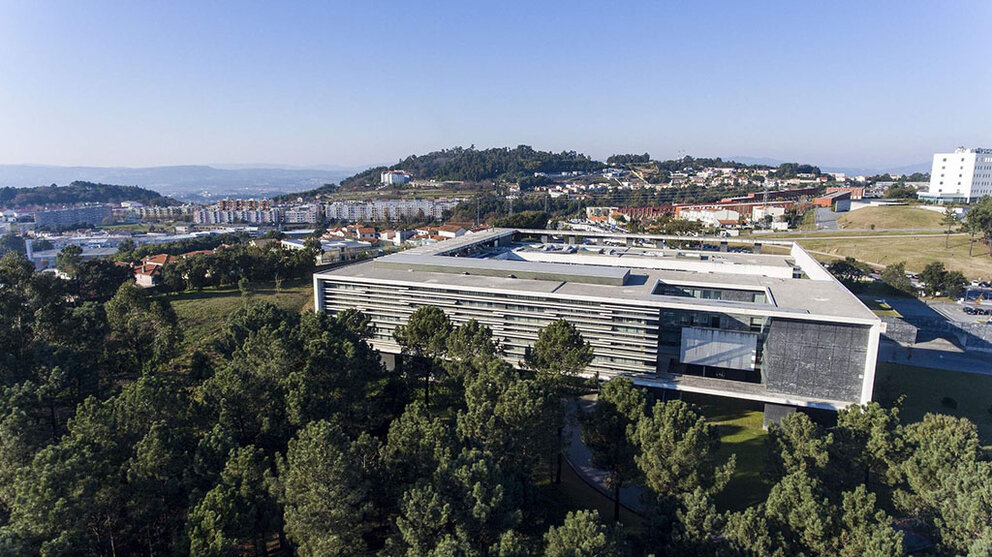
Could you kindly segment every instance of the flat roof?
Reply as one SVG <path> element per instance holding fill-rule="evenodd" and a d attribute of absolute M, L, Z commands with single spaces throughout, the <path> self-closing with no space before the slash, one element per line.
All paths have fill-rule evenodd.
<path fill-rule="evenodd" d="M 512 248 L 534 249 L 525 243 L 492 247 L 502 239 L 506 245 L 518 231 L 511 229 L 493 229 L 411 249 L 366 262 L 317 273 L 322 278 L 391 284 L 420 285 L 505 293 L 632 303 L 639 305 L 682 308 L 703 311 L 731 311 L 757 315 L 864 324 L 876 324 L 881 320 L 793 242 L 774 241 L 758 243 L 790 245 L 790 255 L 733 253 L 691 250 L 636 248 L 636 253 L 674 252 L 719 258 L 715 260 L 701 260 L 690 269 L 652 268 L 623 265 L 624 261 L 655 258 L 660 261 L 675 259 L 664 256 L 612 256 L 597 253 L 584 255 L 583 259 L 610 263 L 599 264 L 495 259 L 493 255 L 513 253 Z M 768 300 L 764 303 L 659 295 L 654 292 L 659 282 L 679 286 L 764 291 Z M 612 234 L 590 234 L 602 237 L 649 239 L 674 239 L 678 237 Z M 680 237 L 682 241 L 721 242 L 726 238 Z M 543 234 L 575 237 L 573 231 L 548 231 Z M 807 278 L 790 278 L 793 267 L 802 269 Z M 473 256 L 451 256 L 473 248 L 479 251 Z M 749 273 L 736 272 L 735 265 L 749 265 Z M 780 269 L 791 271 L 783 277 Z M 542 231 L 522 231 L 528 234 Z"/>

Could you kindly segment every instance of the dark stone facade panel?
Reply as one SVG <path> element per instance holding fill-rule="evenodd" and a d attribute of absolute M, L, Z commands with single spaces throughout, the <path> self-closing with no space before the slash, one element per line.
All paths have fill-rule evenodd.
<path fill-rule="evenodd" d="M 774 319 L 770 322 L 768 337 L 764 348 L 763 369 L 766 385 L 770 391 L 818 398 L 855 402 L 860 398 L 869 334 L 869 327 L 839 324 L 805 322 L 781 319 Z"/>

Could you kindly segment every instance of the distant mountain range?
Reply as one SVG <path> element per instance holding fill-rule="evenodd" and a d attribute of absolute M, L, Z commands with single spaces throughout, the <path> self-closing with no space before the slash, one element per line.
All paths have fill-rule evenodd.
<path fill-rule="evenodd" d="M 0 186 L 29 187 L 53 184 L 66 185 L 74 181 L 81 181 L 138 186 L 155 190 L 165 195 L 186 200 L 202 200 L 214 197 L 235 196 L 269 197 L 282 193 L 316 188 L 324 184 L 337 182 L 365 168 L 333 167 L 305 168 L 229 165 L 208 166 L 202 165 L 149 167 L 145 168 L 110 167 L 75 167 L 32 165 L 0 165 Z"/>
<path fill-rule="evenodd" d="M 931 162 L 922 162 L 916 164 L 894 167 L 851 167 L 829 166 L 818 166 L 824 172 L 838 172 L 846 174 L 850 176 L 863 175 L 868 176 L 887 173 L 904 174 L 911 174 L 917 172 L 927 173 L 931 170 Z M 731 156 L 723 157 L 724 160 L 730 160 L 747 164 L 757 164 L 775 166 L 788 162 L 797 162 L 795 161 L 786 161 L 764 157 L 756 157 L 737 155 Z"/>

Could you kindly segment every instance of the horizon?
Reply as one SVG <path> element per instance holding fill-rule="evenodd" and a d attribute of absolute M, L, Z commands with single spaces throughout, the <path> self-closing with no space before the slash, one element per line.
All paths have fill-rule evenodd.
<path fill-rule="evenodd" d="M 331 163 L 318 163 L 310 165 L 287 164 L 276 162 L 217 162 L 162 164 L 142 166 L 117 165 L 55 164 L 33 162 L 21 163 L 0 163 L 0 167 L 107 169 L 136 170 L 163 168 L 200 167 L 222 170 L 280 170 L 336 172 L 359 172 L 378 167 L 390 167 L 410 156 L 422 156 L 429 152 L 410 153 L 388 162 L 383 161 L 354 165 L 347 165 Z M 681 156 L 697 159 L 720 159 L 726 162 L 736 162 L 749 165 L 764 165 L 773 167 L 787 163 L 809 164 L 823 169 L 842 168 L 875 172 L 893 172 L 902 168 L 930 165 L 930 154 L 925 159 L 914 162 L 890 164 L 873 167 L 860 167 L 848 164 L 823 164 L 815 160 L 785 160 L 759 155 L 721 155 L 681 153 Z M 623 154 L 639 154 L 643 152 L 635 150 L 623 153 L 616 152 L 600 157 L 574 150 L 580 154 L 588 156 L 593 160 L 605 162 L 610 155 Z M 480 150 L 516 147 L 509 145 L 498 145 L 490 147 L 480 147 L 475 144 L 474 149 Z M 659 157 L 650 152 L 652 160 L 677 160 L 681 157 Z M 430 150 L 434 152 L 463 146 L 452 146 Z M 536 150 L 554 152 L 558 151 L 532 146 Z M 575 149 L 562 149 L 568 151 Z"/>
<path fill-rule="evenodd" d="M 976 108 L 992 97 L 992 74 L 977 71 L 960 52 L 989 53 L 983 30 L 992 18 L 992 5 L 978 1 L 935 17 L 930 3 L 799 5 L 783 2 L 757 7 L 727 3 L 671 7 L 554 4 L 440 5 L 433 8 L 386 3 L 345 7 L 301 4 L 259 5 L 179 2 L 162 5 L 9 4 L 0 26 L 0 70 L 8 78 L 0 93 L 0 128 L 17 132 L 0 136 L 0 164 L 137 168 L 186 165 L 254 166 L 357 168 L 457 145 L 508 146 L 526 144 L 545 151 L 577 150 L 601 161 L 613 153 L 651 153 L 656 160 L 673 159 L 679 155 L 768 158 L 830 167 L 895 168 L 928 162 L 933 152 L 992 144 L 992 116 Z"/>

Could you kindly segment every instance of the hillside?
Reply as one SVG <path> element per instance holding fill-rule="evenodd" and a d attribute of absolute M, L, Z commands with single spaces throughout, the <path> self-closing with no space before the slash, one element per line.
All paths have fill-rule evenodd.
<path fill-rule="evenodd" d="M 571 171 L 594 171 L 603 168 L 604 164 L 574 151 L 557 153 L 534 150 L 531 146 L 522 145 L 515 148 L 504 147 L 479 150 L 472 147 L 467 148 L 457 147 L 429 153 L 425 155 L 412 155 L 389 167 L 382 166 L 370 169 L 343 180 L 340 185 L 345 188 L 355 187 L 378 183 L 380 173 L 385 170 L 403 170 L 411 173 L 415 179 L 426 180 L 478 182 L 504 180 L 516 181 L 526 177 L 532 177 L 535 172 L 556 173 Z"/>
<path fill-rule="evenodd" d="M 55 184 L 30 188 L 20 188 L 8 187 L 0 188 L 0 206 L 17 207 L 82 203 L 118 203 L 122 201 L 135 201 L 152 205 L 168 205 L 177 203 L 155 191 L 135 186 L 125 186 L 78 181 L 74 181 L 67 186 L 59 186 Z"/>
<path fill-rule="evenodd" d="M 908 206 L 868 207 L 845 213 L 837 219 L 838 226 L 844 229 L 893 229 L 940 228 L 943 215 L 939 212 Z"/>

